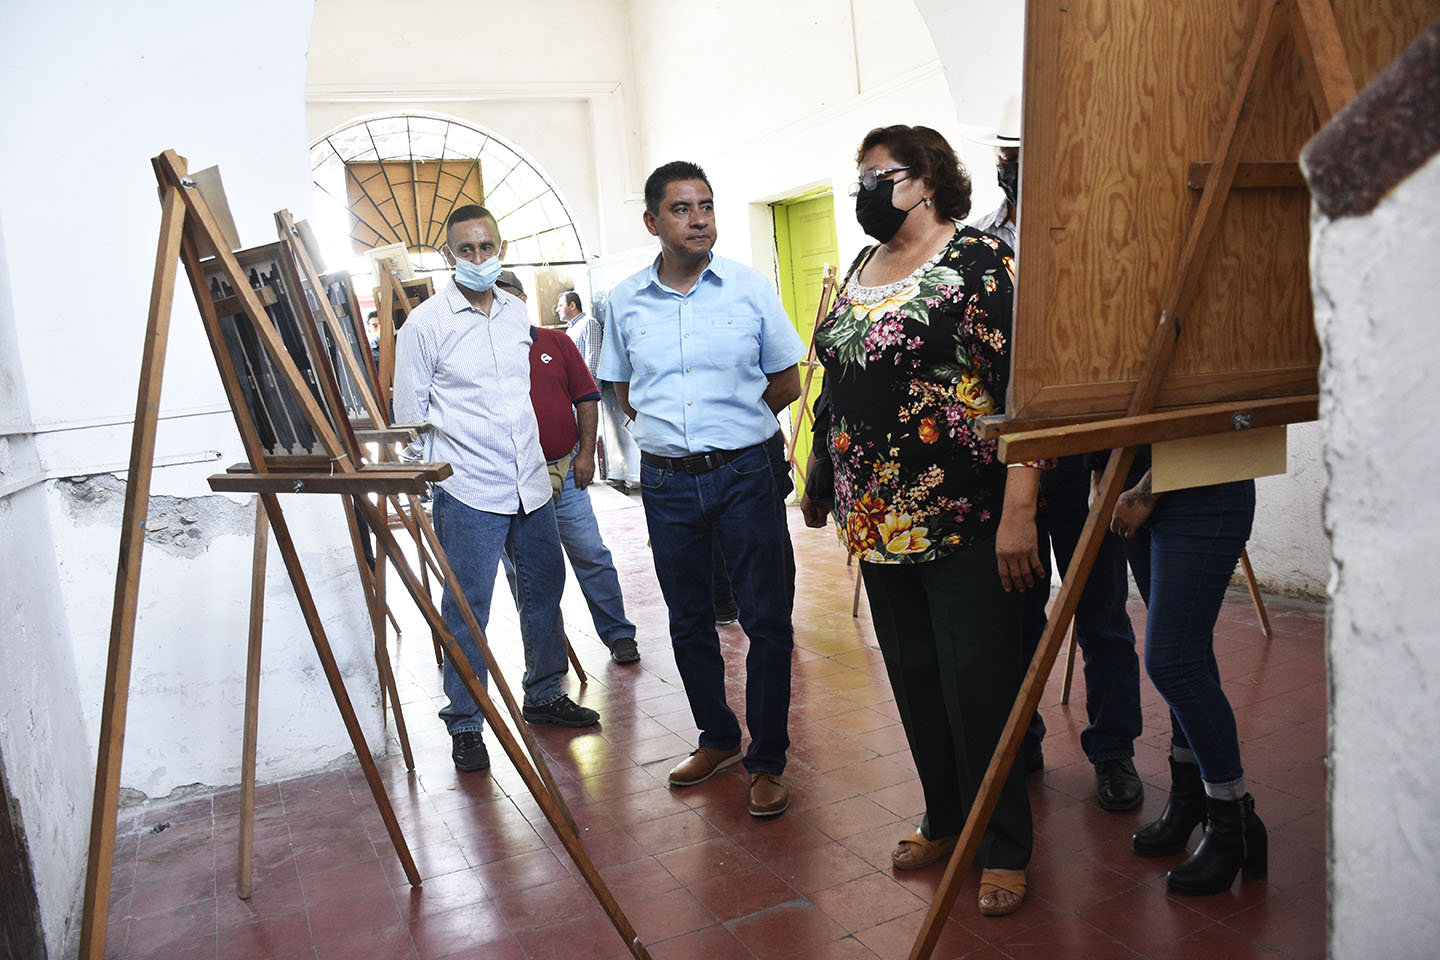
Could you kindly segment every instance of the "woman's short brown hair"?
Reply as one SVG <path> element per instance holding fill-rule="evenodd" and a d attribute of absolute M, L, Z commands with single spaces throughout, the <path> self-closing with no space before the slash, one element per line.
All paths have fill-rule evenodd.
<path fill-rule="evenodd" d="M 961 220 L 969 214 L 971 202 L 971 179 L 952 147 L 938 131 L 928 127 L 901 124 L 872 129 L 863 139 L 856 156 L 857 165 L 862 162 L 866 153 L 878 145 L 886 147 L 899 164 L 909 166 L 909 176 L 927 179 L 933 189 L 933 201 L 938 215 L 953 220 Z"/>

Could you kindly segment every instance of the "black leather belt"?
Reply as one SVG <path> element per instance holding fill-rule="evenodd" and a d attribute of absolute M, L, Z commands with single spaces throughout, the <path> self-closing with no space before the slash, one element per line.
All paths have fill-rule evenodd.
<path fill-rule="evenodd" d="M 692 475 L 703 474 L 724 465 L 752 447 L 735 450 L 720 450 L 694 454 L 683 457 L 665 457 L 642 451 L 641 458 L 643 462 L 659 467 Z"/>

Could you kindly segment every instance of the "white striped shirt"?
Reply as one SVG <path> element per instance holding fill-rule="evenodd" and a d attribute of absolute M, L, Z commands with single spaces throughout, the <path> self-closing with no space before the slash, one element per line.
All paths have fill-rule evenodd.
<path fill-rule="evenodd" d="M 598 381 L 598 370 L 601 354 L 603 334 L 603 326 L 597 319 L 587 313 L 582 313 L 572 320 L 567 332 L 579 350 L 592 376 Z"/>
<path fill-rule="evenodd" d="M 397 334 L 393 400 L 396 423 L 429 421 L 435 429 L 424 436 L 426 460 L 450 462 L 454 473 L 439 485 L 472 509 L 501 514 L 527 513 L 543 505 L 553 495 L 529 393 L 531 328 L 521 300 L 496 288 L 490 317 L 470 305 L 452 279 L 440 293 L 417 306 Z"/>

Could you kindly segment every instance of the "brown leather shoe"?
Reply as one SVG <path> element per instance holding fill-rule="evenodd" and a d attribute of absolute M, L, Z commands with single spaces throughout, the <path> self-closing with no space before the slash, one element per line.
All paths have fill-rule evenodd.
<path fill-rule="evenodd" d="M 751 774 L 751 781 L 749 803 L 749 811 L 751 815 L 758 817 L 774 816 L 782 813 L 789 807 L 788 791 L 777 775 L 765 772 Z"/>
<path fill-rule="evenodd" d="M 700 747 L 693 751 L 688 758 L 671 769 L 668 775 L 668 781 L 671 786 L 680 787 L 695 785 L 702 782 L 721 770 L 741 761 L 741 750 L 739 746 L 729 750 L 705 747 Z"/>

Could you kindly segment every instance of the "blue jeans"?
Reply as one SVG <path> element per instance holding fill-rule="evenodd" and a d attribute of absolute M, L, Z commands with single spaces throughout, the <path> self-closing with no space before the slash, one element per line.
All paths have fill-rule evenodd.
<path fill-rule="evenodd" d="M 785 507 L 784 502 L 795 488 L 790 465 L 785 455 L 785 440 L 782 432 L 778 431 L 764 444 L 776 482 L 776 494 L 780 499 L 783 537 L 787 574 L 787 583 L 793 607 L 795 568 L 793 549 L 784 516 Z M 712 561 L 714 568 L 714 604 L 717 610 L 736 606 L 718 537 L 712 541 Z"/>
<path fill-rule="evenodd" d="M 560 541 L 588 607 L 598 636 L 608 648 L 619 638 L 635 638 L 636 628 L 625 616 L 623 598 L 611 554 L 602 539 L 588 491 L 575 488 L 573 466 L 565 478 L 560 497 L 553 505 Z M 502 555 L 502 561 L 513 596 L 516 592 L 514 567 L 507 555 Z"/>
<path fill-rule="evenodd" d="M 1083 657 L 1088 724 L 1081 734 L 1081 746 L 1091 763 L 1134 756 L 1133 741 L 1142 733 L 1138 659 L 1135 649 L 1135 638 L 1126 605 L 1128 594 L 1125 551 L 1121 539 L 1107 531 L 1074 616 L 1076 637 Z M 1055 467 L 1042 473 L 1040 506 L 1036 515 L 1037 531 L 1046 573 L 1042 583 L 1025 592 L 1024 657 L 1027 664 L 1032 658 L 1047 624 L 1046 607 L 1050 594 L 1050 546 L 1062 576 L 1069 566 L 1088 514 L 1090 475 L 1082 455 L 1061 458 Z M 1038 744 L 1046 729 L 1037 710 L 1025 737 Z"/>
<path fill-rule="evenodd" d="M 481 629 L 487 626 L 499 558 L 502 551 L 511 554 L 517 568 L 517 597 L 526 667 L 522 681 L 525 705 L 547 704 L 564 694 L 563 681 L 568 665 L 556 584 L 564 583 L 564 566 L 551 502 L 528 514 L 504 515 L 472 509 L 437 486 L 434 495 L 433 514 L 439 539 Z M 443 689 L 450 702 L 439 714 L 451 735 L 483 728 L 483 717 L 449 657 L 444 664 Z M 446 626 L 484 685 L 488 677 L 477 645 L 463 621 L 457 599 L 447 587 L 442 600 L 442 615 Z"/>
<path fill-rule="evenodd" d="M 1250 534 L 1256 502 L 1253 480 L 1162 493 L 1150 520 L 1134 538 L 1130 552 L 1136 581 L 1148 607 L 1145 653 L 1146 672 L 1171 709 L 1172 748 L 1192 750 L 1205 782 L 1219 784 L 1243 777 L 1234 713 L 1223 691 L 1213 647 L 1214 626 L 1237 561 Z"/>
<path fill-rule="evenodd" d="M 725 667 L 714 622 L 711 537 L 718 537 L 749 646 L 746 662 L 746 711 L 751 743 L 743 762 L 749 772 L 783 773 L 786 759 L 793 636 L 785 550 L 784 514 L 764 444 L 755 444 L 721 466 L 695 476 L 641 460 L 641 487 L 656 573 L 668 609 L 672 646 L 696 725 L 700 731 L 699 746 L 730 750 L 740 745 L 742 730 L 725 697 Z"/>

